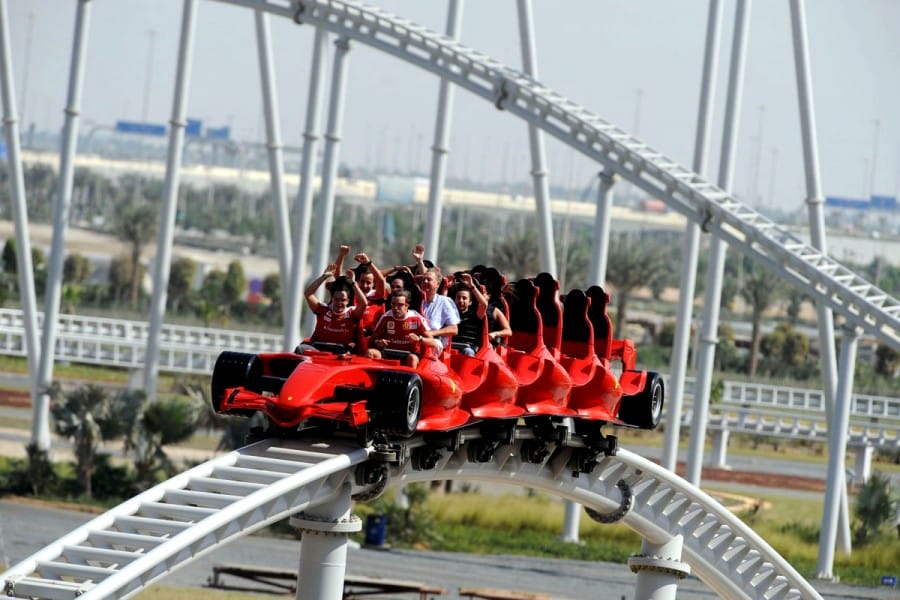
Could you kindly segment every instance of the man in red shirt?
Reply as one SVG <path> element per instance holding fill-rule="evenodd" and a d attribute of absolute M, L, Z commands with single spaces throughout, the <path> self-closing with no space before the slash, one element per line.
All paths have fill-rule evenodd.
<path fill-rule="evenodd" d="M 331 264 L 322 275 L 311 283 L 305 291 L 307 304 L 316 315 L 316 327 L 311 337 L 297 348 L 300 353 L 313 346 L 315 342 L 338 344 L 350 349 L 355 348 L 357 329 L 366 308 L 367 302 L 365 295 L 356 283 L 353 270 L 348 268 L 345 277 L 338 278 L 330 285 L 331 301 L 327 305 L 316 298 L 316 291 L 325 281 L 334 276 L 336 265 Z M 351 291 L 355 298 L 355 305 L 350 304 Z"/>
<path fill-rule="evenodd" d="M 404 365 L 415 368 L 418 364 L 421 356 L 427 346 L 435 346 L 435 341 L 429 332 L 429 327 L 427 322 L 421 314 L 409 308 L 411 293 L 406 288 L 393 291 L 390 297 L 390 311 L 385 313 L 379 320 L 375 327 L 367 354 L 371 358 L 381 358 L 383 349 L 395 349 L 410 352 L 403 360 Z"/>

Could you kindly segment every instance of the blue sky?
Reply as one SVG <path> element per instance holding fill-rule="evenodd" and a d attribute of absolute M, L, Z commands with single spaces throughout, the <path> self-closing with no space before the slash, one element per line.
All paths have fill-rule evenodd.
<path fill-rule="evenodd" d="M 538 68 L 541 81 L 689 167 L 692 162 L 701 66 L 708 5 L 706 1 L 672 2 L 665 0 L 534 0 Z M 893 0 L 813 0 L 806 3 L 823 191 L 829 195 L 863 197 L 869 193 L 897 195 L 900 187 L 900 75 L 900 3 Z M 788 5 L 782 0 L 753 1 L 733 190 L 756 206 L 801 208 L 805 194 Z M 170 117 L 182 2 L 175 0 L 101 0 L 92 3 L 82 116 L 83 128 L 125 119 L 165 123 Z M 431 75 L 356 43 L 350 53 L 341 160 L 350 165 L 425 172 L 430 162 L 438 81 Z M 200 0 L 188 114 L 211 126 L 231 125 L 235 140 L 261 140 L 264 133 L 253 15 L 249 10 L 210 0 Z M 56 0 L 7 1 L 19 117 L 41 129 L 58 129 L 62 124 L 76 3 Z M 456 93 L 448 172 L 453 176 L 503 183 L 530 180 L 526 125 L 466 92 Z M 302 145 L 312 28 L 275 18 L 271 20 L 283 140 L 287 145 Z M 515 67 L 521 66 L 515 1 L 465 2 L 461 42 Z M 722 44 L 708 179 L 716 180 L 735 2 L 723 0 Z M 571 186 L 577 198 L 597 168 L 555 141 L 548 141 L 548 163 L 552 183 Z M 375 4 L 441 32 L 445 30 L 446 2 L 393 0 Z M 144 90 L 149 81 L 151 92 L 145 102 Z M 152 45 L 153 65 L 147 68 Z"/>

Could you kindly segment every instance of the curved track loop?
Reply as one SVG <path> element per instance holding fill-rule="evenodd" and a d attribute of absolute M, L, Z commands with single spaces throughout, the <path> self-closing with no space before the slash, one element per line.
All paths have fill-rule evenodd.
<path fill-rule="evenodd" d="M 451 479 L 480 480 L 540 489 L 557 496 L 575 501 L 591 511 L 607 515 L 616 513 L 631 502 L 631 508 L 620 521 L 653 543 L 662 544 L 678 534 L 683 535 L 683 559 L 700 579 L 723 598 L 770 599 L 820 598 L 818 592 L 785 560 L 752 530 L 712 497 L 671 472 L 648 460 L 621 448 L 614 457 L 598 457 L 596 466 L 591 473 L 573 473 L 572 460 L 581 449 L 576 447 L 559 448 L 538 464 L 523 461 L 522 439 L 498 449 L 490 461 L 482 463 L 468 462 L 466 443 L 454 452 L 446 452 L 432 470 L 415 470 L 410 462 L 401 466 L 393 476 L 405 482 Z"/>
<path fill-rule="evenodd" d="M 753 257 L 809 295 L 846 318 L 848 325 L 856 326 L 900 351 L 900 302 L 882 290 L 700 176 L 608 122 L 524 74 L 426 28 L 376 8 L 344 0 L 218 0 L 226 3 L 254 8 L 328 30 L 333 33 L 369 45 L 433 73 L 481 97 L 535 125 L 633 183 L 653 197 L 664 199 L 667 205 L 742 252 Z"/>
<path fill-rule="evenodd" d="M 352 484 L 353 466 L 366 460 L 371 450 L 327 441 L 316 442 L 278 439 L 263 441 L 211 460 L 154 487 L 83 525 L 0 575 L 0 592 L 15 598 L 72 598 L 89 599 L 130 597 L 169 573 L 220 546 L 293 514 L 331 499 L 348 483 Z"/>
<path fill-rule="evenodd" d="M 598 516 L 612 516 L 653 543 L 663 543 L 679 533 L 683 536 L 683 559 L 703 582 L 725 599 L 820 599 L 819 594 L 770 546 L 711 497 L 660 466 L 622 449 L 616 457 L 590 456 L 598 461 L 590 473 L 573 473 L 577 456 L 585 451 L 576 437 L 571 446 L 550 449 L 543 461 L 532 463 L 523 459 L 522 443 L 535 443 L 529 430 L 517 429 L 514 442 L 499 446 L 485 462 L 471 462 L 468 444 L 481 439 L 477 428 L 460 431 L 455 450 L 437 450 L 431 469 L 416 470 L 408 456 L 425 448 L 421 435 L 385 454 L 325 440 L 266 440 L 212 460 L 175 477 L 118 506 L 49 545 L 0 576 L 0 589 L 14 598 L 123 598 L 132 596 L 160 578 L 217 547 L 295 513 L 330 500 L 348 483 L 357 497 L 378 496 L 386 482 L 382 477 L 360 486 L 356 466 L 378 456 L 391 458 L 390 480 L 404 482 L 450 479 L 480 480 L 535 488 L 579 503 Z M 385 463 L 369 462 L 381 471 Z"/>

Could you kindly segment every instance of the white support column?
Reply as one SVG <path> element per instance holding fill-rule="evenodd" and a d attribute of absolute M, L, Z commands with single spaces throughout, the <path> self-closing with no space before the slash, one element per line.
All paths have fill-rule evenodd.
<path fill-rule="evenodd" d="M 328 121 L 325 137 L 325 145 L 322 169 L 322 182 L 316 214 L 317 219 L 316 226 L 312 271 L 317 275 L 321 274 L 328 263 L 328 254 L 331 242 L 336 183 L 346 87 L 346 66 L 350 45 L 349 39 L 341 36 L 335 42 Z M 314 324 L 315 316 L 311 311 L 306 313 L 307 326 L 311 328 Z"/>
<path fill-rule="evenodd" d="M 81 103 L 85 57 L 90 18 L 90 0 L 81 0 L 78 4 L 70 68 L 65 121 L 60 160 L 59 178 L 54 206 L 54 219 L 45 298 L 45 304 L 37 391 L 39 399 L 34 408 L 34 413 L 40 420 L 35 422 L 34 427 L 40 432 L 38 446 L 42 448 L 49 446 L 49 430 L 48 419 L 50 400 L 48 391 L 53 379 L 57 327 L 62 291 L 62 281 L 66 234 L 68 226 L 75 167 L 75 159 Z"/>
<path fill-rule="evenodd" d="M 650 542 L 645 538 L 642 543 L 641 554 L 629 558 L 628 565 L 632 572 L 637 573 L 634 598 L 642 600 L 675 600 L 678 582 L 690 574 L 690 566 L 681 561 L 683 539 L 682 535 L 677 535 L 664 543 L 658 544 Z"/>
<path fill-rule="evenodd" d="M 727 448 L 731 431 L 727 429 L 715 430 L 711 433 L 712 448 L 712 453 L 710 459 L 710 466 L 717 468 L 729 468 L 727 464 Z"/>
<path fill-rule="evenodd" d="M 254 14 L 256 28 L 258 53 L 266 128 L 270 181 L 275 217 L 275 228 L 279 265 L 279 276 L 281 281 L 287 281 L 290 275 L 292 255 L 289 217 L 284 176 L 283 148 L 280 130 L 280 115 L 278 106 L 269 27 L 268 15 L 257 9 Z M 282 317 L 287 318 L 287 306 L 282 299 Z"/>
<path fill-rule="evenodd" d="M 288 288 L 283 295 L 286 307 L 283 334 L 283 350 L 292 350 L 301 339 L 300 318 L 303 303 L 302 292 L 307 275 L 306 267 L 313 200 L 314 181 L 321 115 L 321 103 L 322 74 L 327 34 L 322 28 L 317 28 L 314 36 L 308 90 L 303 149 L 301 158 L 300 185 L 295 205 L 295 217 L 291 271 Z"/>
<path fill-rule="evenodd" d="M 711 390 L 715 356 L 725 258 L 727 247 L 719 238 L 713 237 L 710 241 L 710 254 L 706 284 L 705 307 L 699 351 L 698 371 L 696 379 L 693 418 L 685 478 L 694 485 L 700 486 L 703 450 L 706 432 L 706 421 Z M 734 161 L 740 112 L 745 57 L 749 24 L 750 0 L 738 0 L 735 15 L 734 33 L 726 105 L 726 110 L 719 170 L 719 187 L 724 190 L 731 190 L 734 168 Z"/>
<path fill-rule="evenodd" d="M 694 223 L 687 223 L 682 255 L 682 267 L 679 300 L 676 317 L 666 403 L 667 413 L 661 464 L 666 468 L 674 472 L 676 468 L 680 435 L 682 406 L 684 394 L 693 310 L 693 304 L 700 244 L 700 226 Z M 707 150 L 712 117 L 711 105 L 715 87 L 719 40 L 721 28 L 721 0 L 710 0 L 708 14 L 700 99 L 693 162 L 694 172 L 705 175 L 707 168 Z"/>
<path fill-rule="evenodd" d="M 615 174 L 601 171 L 597 174 L 599 179 L 594 229 L 593 245 L 588 276 L 588 285 L 605 285 L 605 281 L 608 258 L 609 236 L 613 198 L 613 187 L 619 179 Z"/>
<path fill-rule="evenodd" d="M 434 143 L 432 147 L 432 159 L 428 203 L 428 215 L 426 220 L 424 242 L 427 254 L 433 262 L 438 263 L 444 187 L 445 183 L 448 146 L 448 139 L 454 95 L 453 86 L 445 79 L 441 79 L 439 87 L 438 108 L 435 126 Z M 463 0 L 449 0 L 446 30 L 446 36 L 451 39 L 457 39 L 462 17 Z"/>
<path fill-rule="evenodd" d="M 550 197 L 546 166 L 543 133 L 536 125 L 529 123 L 528 128 L 531 154 L 532 174 L 539 235 L 539 246 L 542 270 L 556 276 L 557 268 L 554 240 L 552 215 L 550 207 Z M 523 61 L 523 71 L 535 80 L 539 78 L 537 68 L 536 51 L 533 33 L 533 19 L 530 0 L 518 0 L 518 7 L 520 38 Z M 498 100 L 498 107 L 502 107 Z"/>
<path fill-rule="evenodd" d="M 790 5 L 791 22 L 802 141 L 811 245 L 827 255 L 826 231 L 823 206 L 824 200 L 821 188 L 811 73 L 809 61 L 805 12 L 802 0 L 791 0 Z M 837 363 L 835 354 L 833 313 L 824 304 L 818 303 L 816 307 L 819 344 L 825 395 L 826 419 L 831 423 L 835 404 Z M 840 493 L 839 525 L 838 544 L 845 553 L 850 553 L 851 547 L 848 498 L 843 480 L 844 473 L 840 473 L 842 480 L 832 488 Z"/>
<path fill-rule="evenodd" d="M 290 524 L 302 533 L 296 600 L 340 600 L 343 596 L 343 588 L 346 569 L 348 536 L 362 529 L 361 519 L 350 513 L 351 505 L 351 491 L 348 483 L 332 501 L 315 507 L 290 519 Z"/>
<path fill-rule="evenodd" d="M 166 308 L 167 289 L 170 272 L 178 191 L 186 122 L 187 93 L 190 80 L 196 15 L 196 0 L 185 0 L 182 21 L 172 114 L 169 135 L 165 182 L 161 207 L 156 255 L 153 267 L 153 285 L 144 373 L 144 387 L 148 400 L 156 399 L 160 354 L 160 336 Z"/>
<path fill-rule="evenodd" d="M 30 381 L 36 384 L 38 380 L 38 358 L 40 354 L 37 309 L 31 253 L 23 250 L 31 247 L 28 225 L 27 205 L 16 107 L 7 9 L 5 0 L 0 0 L 0 90 L 3 102 L 3 122 L 6 137 L 10 191 L 17 249 L 16 256 L 18 281 L 23 313 L 25 347 Z M 40 404 L 41 393 L 35 384 L 32 393 L 34 408 L 31 441 L 40 451 L 49 451 L 50 441 L 47 407 Z"/>
<path fill-rule="evenodd" d="M 565 509 L 563 530 L 560 540 L 567 543 L 580 543 L 579 533 L 581 509 L 581 505 L 571 500 L 566 500 L 564 504 Z"/>
<path fill-rule="evenodd" d="M 854 448 L 855 459 L 854 468 L 856 476 L 854 484 L 859 485 L 866 483 L 872 475 L 872 459 L 874 452 L 874 448 L 870 443 Z"/>
<path fill-rule="evenodd" d="M 822 579 L 833 579 L 833 567 L 837 534 L 841 493 L 834 486 L 843 485 L 845 468 L 845 456 L 849 423 L 851 396 L 854 379 L 854 369 L 857 357 L 857 348 L 860 331 L 853 327 L 845 328 L 842 336 L 835 410 L 832 414 L 832 420 L 829 425 L 828 463 L 825 500 L 822 519 L 816 570 L 816 577 Z"/>

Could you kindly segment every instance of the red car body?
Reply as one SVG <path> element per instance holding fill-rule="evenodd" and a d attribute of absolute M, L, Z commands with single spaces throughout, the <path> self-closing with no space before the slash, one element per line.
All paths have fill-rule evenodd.
<path fill-rule="evenodd" d="M 570 292 L 561 306 L 551 278 L 542 276 L 515 282 L 515 302 L 509 307 L 513 334 L 507 347 L 492 349 L 485 330 L 483 343 L 473 357 L 448 349 L 439 357 L 425 355 L 415 369 L 401 365 L 401 358 L 368 358 L 333 348 L 310 350 L 302 355 L 289 352 L 259 354 L 221 353 L 212 377 L 212 401 L 217 412 L 246 415 L 261 410 L 278 429 L 291 430 L 303 427 L 305 423 L 323 421 L 357 430 L 371 429 L 406 438 L 416 432 L 444 432 L 487 420 L 515 421 L 522 417 L 573 418 L 591 422 L 654 428 L 659 421 L 663 399 L 662 379 L 655 373 L 634 370 L 633 344 L 627 340 L 612 340 L 605 309 L 609 297 L 598 287 Z M 615 359 L 623 360 L 623 371 L 618 377 L 610 366 Z"/>

